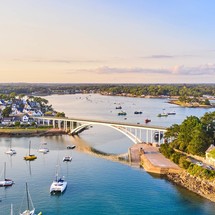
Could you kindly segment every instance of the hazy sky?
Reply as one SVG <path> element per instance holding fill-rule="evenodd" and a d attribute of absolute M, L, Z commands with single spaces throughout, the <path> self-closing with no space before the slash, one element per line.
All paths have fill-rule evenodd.
<path fill-rule="evenodd" d="M 0 82 L 33 82 L 98 83 L 215 83 L 215 0 L 209 0 L 0 0 Z"/>

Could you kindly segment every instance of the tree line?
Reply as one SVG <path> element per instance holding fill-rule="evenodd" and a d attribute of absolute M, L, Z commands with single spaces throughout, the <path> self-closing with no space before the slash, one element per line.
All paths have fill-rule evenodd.
<path fill-rule="evenodd" d="M 130 94 L 136 96 L 148 95 L 155 96 L 162 96 L 160 95 L 171 96 L 200 97 L 204 95 L 210 95 L 215 96 L 215 84 L 30 84 L 24 83 L 26 84 L 0 84 L 0 94 L 9 94 L 13 92 L 17 94 L 26 94 L 52 94 L 57 92 L 60 93 L 66 93 L 64 92 L 70 93 L 83 92 L 87 93 L 91 92 L 100 93 L 106 93 L 114 95 L 123 94 L 121 93 Z"/>

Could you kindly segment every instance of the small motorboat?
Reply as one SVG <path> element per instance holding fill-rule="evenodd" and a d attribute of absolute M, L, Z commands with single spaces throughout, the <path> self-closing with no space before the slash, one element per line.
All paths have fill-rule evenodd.
<path fill-rule="evenodd" d="M 118 116 L 123 116 L 127 115 L 127 113 L 123 111 L 122 111 L 118 113 Z"/>
<path fill-rule="evenodd" d="M 176 115 L 176 112 L 174 111 L 166 113 L 169 115 Z"/>
<path fill-rule="evenodd" d="M 142 114 L 142 111 L 135 111 L 134 114 Z"/>
<path fill-rule="evenodd" d="M 63 162 L 71 162 L 72 161 L 72 157 L 70 156 L 66 156 L 63 158 Z"/>
<path fill-rule="evenodd" d="M 71 145 L 67 146 L 67 149 L 73 149 L 77 146 L 73 145 L 69 146 Z"/>
<path fill-rule="evenodd" d="M 156 116 L 160 117 L 167 117 L 169 115 L 166 113 L 161 113 Z"/>
<path fill-rule="evenodd" d="M 146 120 L 145 118 L 145 123 L 147 123 L 151 122 L 151 120 L 147 118 Z"/>

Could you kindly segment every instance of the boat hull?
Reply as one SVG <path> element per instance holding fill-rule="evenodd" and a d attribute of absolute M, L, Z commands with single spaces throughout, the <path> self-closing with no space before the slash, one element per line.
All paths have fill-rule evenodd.
<path fill-rule="evenodd" d="M 22 213 L 19 214 L 22 215 L 35 215 L 35 209 L 31 210 L 32 211 L 28 210 L 27 210 Z"/>
<path fill-rule="evenodd" d="M 38 158 L 34 155 L 27 155 L 29 156 L 25 156 L 24 159 L 25 160 L 34 160 Z"/>
<path fill-rule="evenodd" d="M 60 180 L 56 181 L 53 181 L 53 182 L 50 187 L 50 193 L 57 192 L 61 192 L 62 194 L 65 190 L 67 186 L 67 182 L 65 181 Z"/>
<path fill-rule="evenodd" d="M 0 181 L 0 186 L 11 186 L 15 183 L 10 179 L 6 179 L 2 181 Z"/>

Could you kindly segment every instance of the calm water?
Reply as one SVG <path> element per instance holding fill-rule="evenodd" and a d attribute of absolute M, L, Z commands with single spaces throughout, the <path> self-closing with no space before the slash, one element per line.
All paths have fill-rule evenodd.
<path fill-rule="evenodd" d="M 17 150 L 17 154 L 11 157 L 4 154 L 8 147 L 10 141 L 6 138 L 0 138 L 0 174 L 3 169 L 3 165 L 6 160 L 7 166 L 7 177 L 14 179 L 15 185 L 8 188 L 0 188 L 0 215 L 8 215 L 11 202 L 14 206 L 15 215 L 25 207 L 21 205 L 23 199 L 25 203 L 25 183 L 27 180 L 33 202 L 37 213 L 41 211 L 45 214 L 54 215 L 69 214 L 121 214 L 125 215 L 152 214 L 214 214 L 215 208 L 215 204 L 195 194 L 175 185 L 168 181 L 157 176 L 150 175 L 142 169 L 133 167 L 92 156 L 78 150 L 67 150 L 66 146 L 75 142 L 74 138 L 66 136 L 53 137 L 12 138 L 12 147 Z M 145 99 L 118 97 L 108 97 L 97 95 L 76 95 L 56 96 L 54 95 L 47 98 L 56 110 L 65 112 L 67 116 L 82 118 L 101 119 L 124 121 L 124 117 L 118 117 L 115 108 L 119 102 L 127 114 L 127 122 L 143 123 L 146 116 L 152 120 L 151 124 L 156 125 L 168 126 L 174 123 L 179 123 L 189 115 L 201 116 L 207 111 L 215 111 L 213 110 L 181 108 L 167 103 L 167 100 L 155 99 Z M 81 133 L 79 138 L 98 149 L 112 153 L 119 153 L 126 152 L 128 147 L 132 145 L 129 139 L 112 129 L 100 126 L 94 126 L 94 127 Z M 66 178 L 68 182 L 68 187 L 63 195 L 49 195 L 49 188 L 55 174 L 55 166 L 58 159 L 60 161 L 62 173 Z M 35 161 L 29 162 L 24 161 L 23 158 L 28 151 L 28 144 L 31 139 L 32 145 L 31 152 L 39 156 Z M 44 155 L 37 152 L 41 142 L 47 141 L 50 152 Z M 163 112 L 163 108 L 167 111 L 176 111 L 177 115 L 164 118 L 158 118 L 157 114 Z M 72 155 L 73 159 L 72 163 L 63 163 L 62 158 L 66 155 Z M 140 110 L 144 112 L 141 116 L 137 116 L 132 113 L 136 110 Z"/>

